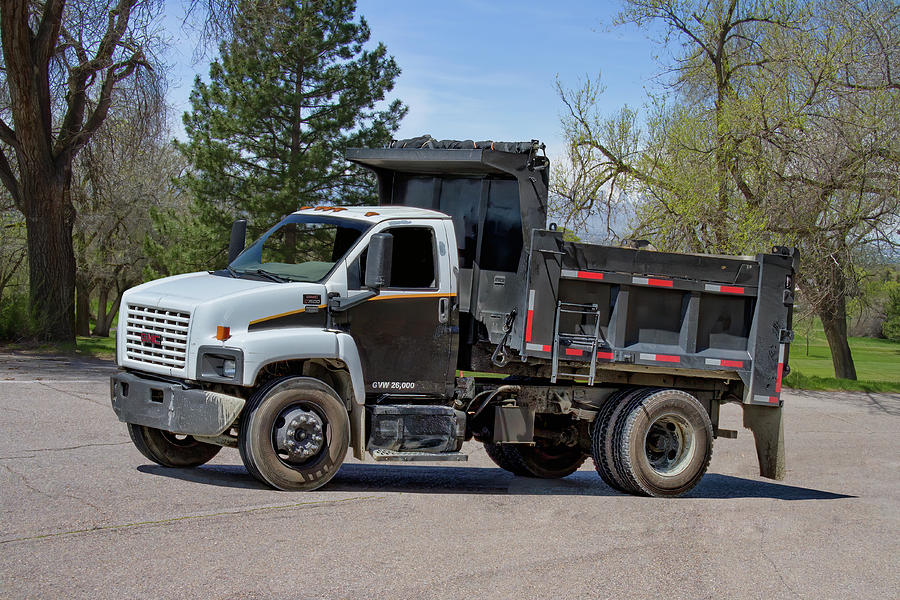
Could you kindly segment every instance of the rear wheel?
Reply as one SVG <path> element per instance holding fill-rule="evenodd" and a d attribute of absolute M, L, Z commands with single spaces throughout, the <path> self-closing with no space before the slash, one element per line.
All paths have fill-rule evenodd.
<path fill-rule="evenodd" d="M 664 389 L 633 397 L 615 430 L 613 442 L 613 456 L 619 475 L 634 493 L 652 496 L 676 496 L 684 494 L 695 486 L 706 472 L 711 459 L 713 440 L 712 424 L 704 407 L 694 396 L 680 390 Z"/>
<path fill-rule="evenodd" d="M 130 437 L 136 448 L 148 459 L 162 466 L 176 468 L 186 468 L 198 466 L 204 464 L 213 458 L 221 450 L 221 446 L 200 442 L 190 436 L 177 434 L 162 430 L 129 423 L 127 426 Z"/>
<path fill-rule="evenodd" d="M 508 469 L 515 473 L 526 476 L 549 479 L 566 477 L 579 469 L 587 457 L 579 446 L 570 446 L 562 444 L 554 444 L 538 440 L 534 446 L 514 445 L 507 445 L 505 449 L 508 459 L 514 463 L 517 470 Z"/>
<path fill-rule="evenodd" d="M 349 416 L 344 403 L 332 388 L 320 381 L 312 378 L 294 377 L 275 381 L 258 391 L 249 402 L 243 416 L 239 438 L 239 447 L 242 459 L 249 472 L 259 480 L 278 489 L 293 491 L 309 491 L 321 487 L 334 476 L 342 463 L 349 445 Z"/>
<path fill-rule="evenodd" d="M 636 397 L 647 394 L 651 391 L 646 388 L 629 388 L 615 392 L 606 400 L 594 421 L 592 431 L 592 456 L 595 468 L 605 483 L 615 490 L 625 493 L 630 493 L 634 492 L 619 472 L 614 462 L 613 449 L 615 427 L 631 401 Z"/>
<path fill-rule="evenodd" d="M 490 442 L 482 442 L 488 456 L 497 466 L 518 476 L 525 476 L 529 475 L 528 471 L 516 460 L 509 455 L 510 445 L 497 444 Z"/>

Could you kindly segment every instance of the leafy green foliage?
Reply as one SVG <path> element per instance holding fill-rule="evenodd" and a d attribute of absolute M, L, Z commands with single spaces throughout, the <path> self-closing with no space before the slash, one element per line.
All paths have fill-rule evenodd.
<path fill-rule="evenodd" d="M 12 341 L 31 338 L 37 330 L 37 326 L 31 315 L 28 295 L 19 291 L 6 294 L 0 301 L 0 340 L 7 340 Z"/>
<path fill-rule="evenodd" d="M 885 308 L 885 313 L 886 319 L 882 327 L 885 338 L 895 342 L 900 342 L 900 285 L 891 290 L 888 302 Z"/>
<path fill-rule="evenodd" d="M 199 271 L 224 266 L 227 261 L 227 241 L 222 241 L 223 233 L 220 227 L 206 222 L 199 217 L 190 201 L 181 205 L 151 208 L 150 213 L 152 224 L 151 233 L 145 238 L 143 246 L 148 260 L 143 270 L 143 280 L 150 280 L 182 273 Z"/>
<path fill-rule="evenodd" d="M 226 246 L 231 220 L 247 217 L 250 237 L 256 237 L 283 216 L 303 206 L 326 204 L 362 204 L 374 201 L 374 181 L 368 173 L 347 163 L 342 156 L 348 147 L 381 146 L 391 139 L 407 109 L 398 99 L 380 108 L 401 70 L 382 44 L 366 49 L 371 33 L 364 19 L 355 20 L 354 0 L 277 0 L 271 3 L 246 3 L 234 18 L 233 39 L 220 46 L 220 60 L 211 63 L 208 84 L 197 78 L 191 97 L 192 110 L 183 117 L 189 141 L 179 145 L 192 167 L 182 180 L 194 197 L 195 220 L 204 227 L 199 244 L 208 244 L 206 255 Z M 177 227 L 189 227 L 191 218 Z"/>

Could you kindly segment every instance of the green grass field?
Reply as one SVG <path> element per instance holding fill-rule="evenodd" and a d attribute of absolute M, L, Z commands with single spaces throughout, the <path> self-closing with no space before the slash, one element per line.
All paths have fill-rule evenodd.
<path fill-rule="evenodd" d="M 98 337 L 82 337 L 80 336 L 76 338 L 76 354 L 112 359 L 115 359 L 115 338 L 112 336 L 104 338 Z"/>
<path fill-rule="evenodd" d="M 858 377 L 857 381 L 835 379 L 830 350 L 818 320 L 809 331 L 807 352 L 807 327 L 800 325 L 795 327 L 795 339 L 791 347 L 789 363 L 792 371 L 785 381 L 786 386 L 802 389 L 841 390 L 879 392 L 900 392 L 900 344 L 886 340 L 870 338 L 850 338 L 849 341 Z"/>

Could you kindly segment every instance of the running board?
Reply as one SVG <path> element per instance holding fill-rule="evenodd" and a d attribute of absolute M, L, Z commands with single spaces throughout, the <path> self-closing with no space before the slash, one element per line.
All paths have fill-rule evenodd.
<path fill-rule="evenodd" d="M 460 452 L 450 452 L 434 453 L 411 451 L 407 451 L 401 452 L 383 449 L 372 449 L 371 454 L 375 461 L 383 462 L 388 461 L 416 462 L 423 461 L 468 461 L 468 455 Z"/>

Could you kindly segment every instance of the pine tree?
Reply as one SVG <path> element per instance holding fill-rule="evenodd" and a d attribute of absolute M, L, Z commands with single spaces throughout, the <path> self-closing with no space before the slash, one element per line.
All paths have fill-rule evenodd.
<path fill-rule="evenodd" d="M 183 116 L 189 142 L 178 145 L 192 166 L 183 180 L 194 196 L 200 222 L 221 232 L 221 250 L 225 248 L 230 222 L 236 217 L 248 217 L 251 235 L 257 234 L 300 206 L 327 204 L 362 204 L 375 200 L 374 183 L 370 175 L 343 160 L 346 148 L 380 146 L 391 139 L 407 109 L 398 99 L 378 110 L 401 70 L 382 44 L 366 49 L 371 34 L 364 18 L 355 19 L 355 0 L 276 0 L 270 3 L 248 2 L 237 13 L 231 40 L 220 45 L 220 59 L 211 64 L 208 84 L 197 78 L 191 97 L 192 111 Z M 224 256 L 224 251 L 218 253 L 218 263 Z"/>

